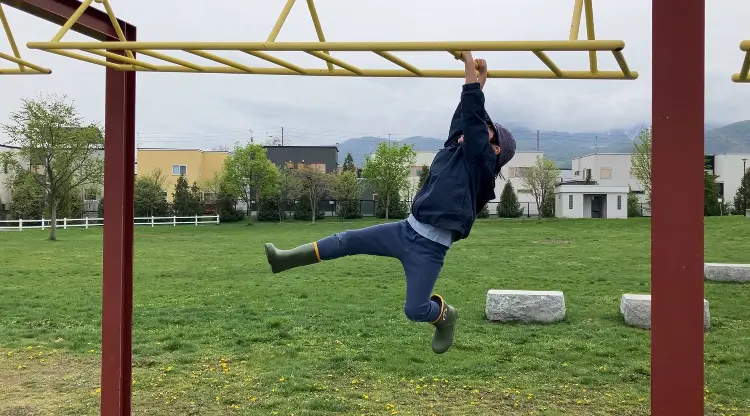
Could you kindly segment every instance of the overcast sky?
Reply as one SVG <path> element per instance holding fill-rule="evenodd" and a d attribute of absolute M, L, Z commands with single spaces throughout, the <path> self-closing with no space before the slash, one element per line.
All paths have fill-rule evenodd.
<path fill-rule="evenodd" d="M 140 72 L 137 83 L 137 129 L 141 146 L 192 146 L 208 148 L 246 140 L 251 135 L 261 140 L 285 127 L 285 137 L 295 144 L 328 144 L 361 135 L 404 137 L 412 135 L 443 137 L 460 94 L 461 79 L 402 79 L 152 73 Z M 486 89 L 488 107 L 497 122 L 544 130 L 585 131 L 627 127 L 650 121 L 651 51 L 651 0 L 622 1 L 600 0 L 593 2 L 597 39 L 623 39 L 629 67 L 641 73 L 637 81 L 596 81 L 489 79 Z M 327 41 L 532 40 L 567 39 L 573 0 L 496 1 L 488 0 L 380 0 L 376 1 L 320 0 L 316 4 Z M 117 16 L 138 26 L 139 40 L 191 41 L 265 41 L 285 0 L 184 1 L 110 0 Z M 25 50 L 25 42 L 50 40 L 59 27 L 4 6 L 23 57 L 53 70 L 53 75 L 6 77 L 1 78 L 0 123 L 19 106 L 21 97 L 33 97 L 39 92 L 63 93 L 74 99 L 82 115 L 89 120 L 104 123 L 104 68 L 40 51 Z M 730 76 L 739 70 L 743 58 L 738 46 L 741 40 L 750 38 L 750 3 L 745 0 L 707 1 L 706 78 L 706 117 L 708 123 L 728 123 L 750 118 L 750 85 L 731 83 Z M 317 38 L 304 0 L 298 0 L 279 36 L 278 41 L 313 41 Z M 545 69 L 531 53 L 476 53 L 487 60 L 490 69 Z M 462 69 L 461 63 L 445 53 L 401 53 L 402 57 L 423 68 Z M 393 65 L 370 53 L 334 53 L 339 57 L 361 67 L 389 68 Z M 584 53 L 549 53 L 564 69 L 587 69 L 588 61 Z M 323 62 L 302 53 L 286 52 L 274 55 L 308 67 L 325 67 Z M 617 70 L 612 54 L 600 53 L 600 69 Z M 237 51 L 222 54 L 243 62 L 265 64 Z M 69 33 L 63 40 L 87 40 L 79 34 Z M 0 50 L 9 51 L 4 35 L 0 40 Z"/>

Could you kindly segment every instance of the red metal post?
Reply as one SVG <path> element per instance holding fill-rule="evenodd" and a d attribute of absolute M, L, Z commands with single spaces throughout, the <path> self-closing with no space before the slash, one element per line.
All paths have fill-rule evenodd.
<path fill-rule="evenodd" d="M 79 0 L 0 0 L 0 3 L 6 4 L 21 11 L 58 25 L 62 25 L 68 20 L 81 4 Z M 89 7 L 85 11 L 73 26 L 71 30 L 101 41 L 116 41 L 118 38 L 113 26 L 106 12 L 94 7 Z M 118 19 L 121 27 L 125 30 L 129 27 L 133 27 L 127 23 Z"/>
<path fill-rule="evenodd" d="M 703 271 L 704 253 L 703 238 L 704 124 L 705 0 L 661 0 L 652 2 L 652 59 L 653 65 L 652 92 L 653 161 L 652 170 L 652 310 L 651 383 L 652 415 L 702 416 L 704 412 L 703 392 L 704 384 L 703 349 L 704 342 L 703 315 L 704 284 Z"/>
<path fill-rule="evenodd" d="M 129 416 L 131 412 L 132 364 L 132 322 L 134 194 L 135 132 L 135 72 L 118 71 L 106 68 L 105 139 L 105 175 L 104 180 L 106 207 L 104 211 L 102 329 L 101 402 L 100 415 L 105 416 Z M 131 26 L 125 33 L 127 40 L 136 41 L 135 28 Z"/>

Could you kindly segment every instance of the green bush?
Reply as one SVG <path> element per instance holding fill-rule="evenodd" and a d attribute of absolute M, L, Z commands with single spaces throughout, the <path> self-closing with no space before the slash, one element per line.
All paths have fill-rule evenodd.
<path fill-rule="evenodd" d="M 642 213 L 641 206 L 638 199 L 637 195 L 633 192 L 629 192 L 627 199 L 627 213 L 628 217 L 639 217 L 643 216 Z"/>
<path fill-rule="evenodd" d="M 308 221 L 312 221 L 312 213 L 311 206 L 309 198 L 305 197 L 300 197 L 295 205 L 294 213 L 293 218 L 297 220 Z M 325 213 L 320 206 L 320 204 L 316 204 L 316 210 L 315 221 L 320 220 L 325 218 Z"/>
<path fill-rule="evenodd" d="M 477 218 L 489 218 L 490 214 L 489 211 L 488 206 L 489 205 L 485 204 L 481 211 L 477 214 Z"/>
<path fill-rule="evenodd" d="M 389 219 L 403 219 L 407 218 L 410 212 L 410 207 L 407 201 L 401 201 L 398 192 L 394 192 L 391 196 L 388 214 Z M 376 211 L 375 216 L 378 218 L 385 218 L 386 208 L 385 210 L 386 200 L 385 195 L 378 195 L 376 203 Z"/>
<path fill-rule="evenodd" d="M 279 199 L 275 197 L 260 197 L 257 213 L 257 220 L 263 222 L 278 222 L 287 218 L 287 213 L 284 211 L 279 212 Z"/>

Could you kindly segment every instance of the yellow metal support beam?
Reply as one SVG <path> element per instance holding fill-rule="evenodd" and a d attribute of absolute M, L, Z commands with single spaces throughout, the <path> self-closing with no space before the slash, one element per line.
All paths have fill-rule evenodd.
<path fill-rule="evenodd" d="M 592 0 L 574 0 L 573 17 L 568 40 L 528 41 L 449 41 L 425 42 L 327 42 L 313 0 L 306 0 L 318 38 L 318 42 L 277 42 L 277 37 L 296 0 L 287 0 L 268 37 L 265 42 L 126 42 L 108 0 L 85 0 L 80 9 L 61 29 L 50 42 L 28 42 L 28 47 L 126 71 L 285 75 L 384 77 L 416 77 L 463 78 L 463 69 L 423 70 L 395 56 L 392 52 L 448 52 L 457 59 L 462 59 L 461 51 L 520 51 L 531 52 L 546 65 L 549 70 L 490 70 L 488 76 L 502 78 L 577 79 L 637 79 L 638 73 L 629 69 L 622 51 L 625 45 L 622 40 L 595 40 Z M 118 34 L 119 42 L 62 42 L 62 37 L 92 1 L 102 2 Z M 372 52 L 403 69 L 373 69 L 359 68 L 332 56 L 330 52 Z M 589 53 L 589 71 L 570 71 L 559 68 L 545 52 L 585 51 Z M 271 51 L 291 51 L 304 52 L 325 61 L 328 69 L 305 68 L 270 55 Z M 263 68 L 249 66 L 217 55 L 207 51 L 240 51 L 272 63 L 279 67 Z M 219 66 L 198 65 L 157 51 L 176 51 L 181 50 L 223 65 Z M 612 52 L 620 71 L 599 71 L 597 59 L 597 51 Z M 133 58 L 133 51 L 177 65 L 152 64 Z M 117 63 L 94 59 L 70 51 L 74 50 L 87 51 L 122 63 Z M 586 14 L 587 40 L 579 40 L 578 36 L 584 10 Z M 126 51 L 126 57 L 103 51 Z"/>
<path fill-rule="evenodd" d="M 395 52 L 430 52 L 450 50 L 491 51 L 610 51 L 623 49 L 625 45 L 622 40 L 549 40 L 547 41 L 480 41 L 394 42 L 390 41 L 378 42 L 187 42 L 143 41 L 129 42 L 111 41 L 43 42 L 28 42 L 27 46 L 31 49 L 49 50 L 54 49 L 67 49 L 90 50 L 95 49 L 140 51 L 141 50 L 212 50 L 235 51 L 239 50 L 260 51 L 294 51 L 311 52 L 326 49 L 333 51 L 366 51 L 373 52 L 380 51 Z"/>
<path fill-rule="evenodd" d="M 740 50 L 745 52 L 744 60 L 739 73 L 733 74 L 732 79 L 734 82 L 741 83 L 750 83 L 750 40 L 745 40 L 740 43 Z"/>
<path fill-rule="evenodd" d="M 10 68 L 0 68 L 0 75 L 31 75 L 50 74 L 51 70 L 32 63 L 22 59 L 21 55 L 12 32 L 8 21 L 1 4 L 0 5 L 0 24 L 2 26 L 11 48 L 13 55 L 11 55 L 0 52 L 0 60 L 5 60 L 16 64 L 18 68 L 8 69 Z"/>
<path fill-rule="evenodd" d="M 325 42 L 325 37 L 323 33 L 322 28 L 313 0 L 307 0 L 308 7 L 318 38 L 319 42 Z M 329 71 L 333 71 L 334 67 L 332 61 L 326 60 Z M 330 56 L 330 51 L 324 49 L 323 53 Z"/>

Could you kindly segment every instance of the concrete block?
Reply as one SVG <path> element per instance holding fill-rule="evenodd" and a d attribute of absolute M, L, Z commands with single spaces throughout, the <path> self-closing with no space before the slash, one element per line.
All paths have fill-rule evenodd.
<path fill-rule="evenodd" d="M 745 282 L 750 283 L 750 264 L 736 264 L 714 263 L 704 263 L 704 276 L 707 280 L 723 282 Z"/>
<path fill-rule="evenodd" d="M 495 322 L 547 323 L 558 322 L 564 320 L 566 313 L 564 294 L 559 291 L 536 291 L 514 290 L 500 290 L 492 289 L 487 292 L 485 314 L 488 320 Z"/>
<path fill-rule="evenodd" d="M 645 329 L 651 329 L 651 294 L 625 294 L 621 296 L 620 311 L 626 324 Z M 708 301 L 704 299 L 704 330 L 710 329 L 710 314 Z"/>

